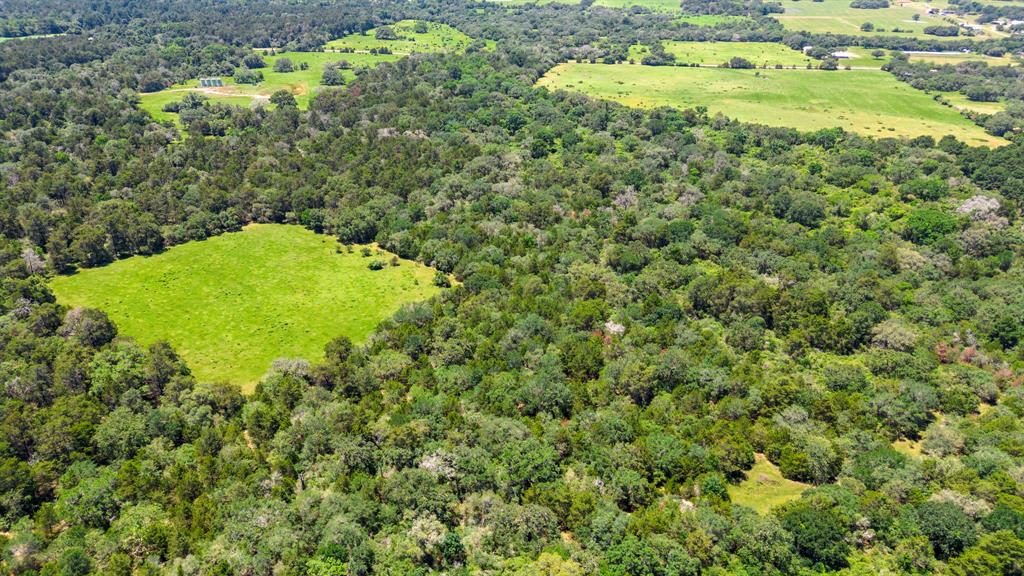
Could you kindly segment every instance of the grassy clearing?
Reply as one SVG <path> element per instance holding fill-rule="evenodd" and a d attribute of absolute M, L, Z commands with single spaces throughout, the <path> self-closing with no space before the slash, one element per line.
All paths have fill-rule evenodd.
<path fill-rule="evenodd" d="M 7 41 L 20 40 L 32 39 L 47 38 L 55 37 L 65 35 L 62 33 L 55 33 L 53 34 L 41 34 L 21 36 L 9 37 L 0 36 L 0 43 Z"/>
<path fill-rule="evenodd" d="M 738 485 L 730 485 L 728 489 L 731 501 L 735 504 L 751 508 L 761 514 L 768 514 L 772 508 L 776 507 L 798 498 L 803 491 L 811 486 L 784 478 L 778 468 L 773 464 L 762 454 L 755 454 L 755 463 L 751 470 L 747 472 L 747 478 Z"/>
<path fill-rule="evenodd" d="M 353 67 L 342 72 L 347 82 L 355 78 L 354 69 L 375 66 L 383 62 L 395 61 L 407 54 L 417 52 L 464 51 L 474 39 L 445 24 L 426 22 L 427 33 L 415 33 L 416 20 L 405 20 L 391 26 L 402 39 L 386 41 L 376 40 L 373 30 L 364 35 L 351 35 L 327 44 L 324 52 L 282 52 L 272 55 L 263 55 L 267 66 L 261 69 L 264 79 L 259 85 L 239 84 L 230 77 L 222 77 L 225 86 L 216 88 L 201 88 L 197 78 L 158 92 L 141 94 L 139 107 L 159 121 L 177 121 L 179 114 L 162 111 L 163 106 L 170 102 L 178 101 L 188 92 L 200 93 L 215 101 L 247 107 L 257 104 L 265 104 L 273 93 L 283 89 L 293 94 L 300 108 L 306 108 L 310 100 L 320 88 L 324 67 L 330 63 L 346 61 Z M 293 64 L 294 72 L 275 72 L 273 68 L 275 61 L 287 57 Z M 389 48 L 393 54 L 370 54 L 369 49 Z M 342 49 L 350 49 L 356 52 L 338 52 Z M 495 43 L 489 40 L 488 47 L 493 48 Z"/>
<path fill-rule="evenodd" d="M 721 113 L 742 121 L 807 130 L 836 127 L 867 135 L 880 137 L 932 135 L 938 137 L 951 134 L 972 145 L 1003 145 L 1005 140 L 990 135 L 954 110 L 935 101 L 932 96 L 900 82 L 887 73 L 861 70 L 827 72 L 815 70 L 744 70 L 684 67 L 657 67 L 623 64 L 613 65 L 568 63 L 554 67 L 537 84 L 554 89 L 570 89 L 637 107 L 677 106 L 686 108 L 704 106 L 712 113 Z"/>
<path fill-rule="evenodd" d="M 938 14 L 928 14 L 928 8 L 943 8 L 938 4 L 922 2 L 909 2 L 894 0 L 889 8 L 879 9 L 859 9 L 850 7 L 850 0 L 824 0 L 817 2 L 798 0 L 783 0 L 784 14 L 772 14 L 788 29 L 818 33 L 829 33 L 859 35 L 894 35 L 893 29 L 904 30 L 897 35 L 937 38 L 924 34 L 924 28 L 933 25 L 949 25 L 960 20 L 953 16 L 942 16 Z M 864 22 L 871 22 L 874 27 L 874 31 L 862 31 L 860 27 Z M 986 33 L 975 38 L 999 36 L 991 28 L 986 28 Z M 913 20 L 916 14 L 919 20 Z"/>
<path fill-rule="evenodd" d="M 397 54 L 452 52 L 464 52 L 475 39 L 446 24 L 425 21 L 426 32 L 416 32 L 417 20 L 403 20 L 389 26 L 399 38 L 392 40 L 383 40 L 376 37 L 377 29 L 372 29 L 363 34 L 353 34 L 327 43 L 324 49 L 331 50 L 351 49 L 357 51 L 368 51 L 386 48 Z M 493 40 L 487 44 L 493 49 Z"/>
<path fill-rule="evenodd" d="M 1015 59 L 1009 55 L 998 57 L 987 56 L 983 54 L 971 53 L 907 53 L 909 61 L 918 61 L 929 62 L 940 65 L 950 64 L 954 65 L 971 61 L 984 62 L 991 66 L 1007 66 L 1015 63 Z"/>
<path fill-rule="evenodd" d="M 103 309 L 118 325 L 121 332 L 146 344 L 159 340 L 171 342 L 201 381 L 227 381 L 249 391 L 277 357 L 321 359 L 323 346 L 334 337 L 344 334 L 357 342 L 365 339 L 378 324 L 404 304 L 429 298 L 440 291 L 432 284 L 434 270 L 407 260 L 375 272 L 367 268 L 373 258 L 389 261 L 392 255 L 362 257 L 358 248 L 353 253 L 335 252 L 339 244 L 331 237 L 317 234 L 295 225 L 250 225 L 243 231 L 176 246 L 157 256 L 128 258 L 101 268 L 85 270 L 74 275 L 54 278 L 50 284 L 61 303 Z"/>
<path fill-rule="evenodd" d="M 893 442 L 893 447 L 896 451 L 913 458 L 919 458 L 922 454 L 922 447 L 920 442 L 906 439 Z"/>
<path fill-rule="evenodd" d="M 200 93 L 215 101 L 247 107 L 256 104 L 266 104 L 271 95 L 280 90 L 286 90 L 294 95 L 300 108 L 306 108 L 311 98 L 321 86 L 321 80 L 324 68 L 328 63 L 346 61 L 354 68 L 375 66 L 380 63 L 400 59 L 401 55 L 325 52 L 283 52 L 264 56 L 267 66 L 261 69 L 264 79 L 259 85 L 238 84 L 230 77 L 222 77 L 225 86 L 216 88 L 201 88 L 197 78 L 158 92 L 141 94 L 139 108 L 151 114 L 158 121 L 177 120 L 178 114 L 162 111 L 163 106 L 169 102 L 180 101 L 188 91 Z M 288 58 L 293 62 L 294 72 L 275 72 L 273 68 L 274 62 L 282 58 Z M 347 82 L 356 78 L 352 69 L 342 71 Z M 305 70 L 300 69 L 303 62 L 309 67 Z"/>
<path fill-rule="evenodd" d="M 942 92 L 941 94 L 943 99 L 955 108 L 959 110 L 964 110 L 988 114 L 993 114 L 1005 110 L 1007 104 L 1003 101 L 991 102 L 979 102 L 969 100 L 965 95 L 958 92 Z"/>
<path fill-rule="evenodd" d="M 765 42 L 691 42 L 667 41 L 663 43 L 666 52 L 675 55 L 677 63 L 709 65 L 716 66 L 729 61 L 732 57 L 742 57 L 759 67 L 763 65 L 772 66 L 779 64 L 785 66 L 806 66 L 809 62 L 816 63 L 816 59 L 807 56 L 801 51 L 794 50 L 782 44 Z"/>

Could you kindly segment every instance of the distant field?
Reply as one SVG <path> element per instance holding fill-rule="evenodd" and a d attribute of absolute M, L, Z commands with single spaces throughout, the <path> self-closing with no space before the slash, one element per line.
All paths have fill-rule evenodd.
<path fill-rule="evenodd" d="M 748 507 L 761 514 L 768 514 L 773 508 L 798 498 L 803 491 L 811 486 L 784 478 L 778 468 L 773 464 L 762 454 L 755 454 L 755 463 L 751 470 L 747 472 L 745 480 L 738 485 L 730 485 L 728 489 L 731 501 L 736 504 Z"/>
<path fill-rule="evenodd" d="M 65 34 L 38 34 L 36 35 L 32 35 L 12 37 L 8 37 L 0 36 L 0 43 L 7 41 L 16 40 L 34 39 L 41 38 L 48 38 L 52 37 L 61 36 Z"/>
<path fill-rule="evenodd" d="M 818 61 L 805 55 L 803 52 L 791 49 L 783 44 L 763 42 L 690 42 L 666 41 L 662 44 L 667 52 L 675 55 L 677 63 L 716 65 L 724 63 L 735 57 L 745 58 L 757 66 L 765 65 L 772 66 L 779 64 L 786 66 L 805 66 L 809 62 L 817 63 Z"/>
<path fill-rule="evenodd" d="M 1005 110 L 1007 104 L 1003 101 L 991 102 L 981 102 L 969 100 L 966 95 L 956 92 L 942 92 L 942 98 L 951 104 L 954 108 L 989 114 L 993 114 Z"/>
<path fill-rule="evenodd" d="M 817 2 L 798 0 L 781 0 L 785 10 L 784 14 L 771 14 L 776 18 L 788 29 L 819 33 L 828 33 L 860 35 L 902 35 L 938 38 L 924 34 L 924 28 L 931 25 L 950 25 L 943 16 L 928 14 L 927 10 L 931 7 L 939 8 L 943 6 L 921 2 L 902 2 L 898 0 L 892 0 L 890 8 L 878 9 L 859 9 L 850 7 L 850 0 L 824 0 Z M 862 31 L 860 27 L 866 22 L 872 23 L 875 31 Z M 891 31 L 895 28 L 901 29 L 905 32 L 895 34 Z M 992 31 L 980 37 L 988 37 L 992 35 Z M 913 18 L 915 13 L 920 18 L 916 22 Z"/>
<path fill-rule="evenodd" d="M 434 270 L 403 259 L 399 266 L 371 272 L 367 265 L 374 258 L 390 261 L 391 255 L 362 257 L 357 246 L 355 253 L 336 252 L 337 240 L 294 225 L 252 225 L 242 231 L 173 247 L 158 256 L 125 258 L 110 265 L 52 279 L 51 286 L 61 304 L 102 308 L 116 322 L 122 334 L 132 336 L 144 344 L 163 339 L 172 343 L 201 381 L 226 381 L 249 390 L 278 357 L 320 359 L 324 345 L 335 336 L 346 335 L 358 342 L 366 338 L 378 323 L 395 312 L 405 303 L 426 299 L 440 291 L 433 284 Z"/>
<path fill-rule="evenodd" d="M 324 48 L 330 50 L 349 49 L 359 51 L 386 48 L 397 54 L 449 52 L 463 52 L 473 42 L 473 38 L 454 28 L 443 23 L 427 22 L 427 32 L 415 32 L 416 20 L 404 20 L 388 26 L 399 38 L 392 40 L 376 39 L 377 29 L 372 29 L 363 34 L 353 34 L 327 43 Z M 492 41 L 489 45 L 494 46 Z"/>
<path fill-rule="evenodd" d="M 1005 66 L 1014 64 L 1016 60 L 1011 56 L 1007 55 L 1000 57 L 987 56 L 983 54 L 972 53 L 968 54 L 964 53 L 910 53 L 906 55 L 910 61 L 923 61 L 941 65 L 948 64 L 958 64 L 963 62 L 974 61 L 984 62 L 991 66 Z"/>
<path fill-rule="evenodd" d="M 265 79 L 258 85 L 238 84 L 230 77 L 222 77 L 224 88 L 201 88 L 197 78 L 158 92 L 141 94 L 139 108 L 151 114 L 158 121 L 175 120 L 178 114 L 162 111 L 163 106 L 169 102 L 178 101 L 188 92 L 201 93 L 212 100 L 242 106 L 249 106 L 257 102 L 266 103 L 270 96 L 280 90 L 286 90 L 294 95 L 300 108 L 305 108 L 312 96 L 320 87 L 324 66 L 331 62 L 347 61 L 355 68 L 377 65 L 382 62 L 398 60 L 402 56 L 391 54 L 373 54 L 326 52 L 282 52 L 275 55 L 264 55 L 267 67 L 260 69 Z M 294 72 L 274 72 L 274 61 L 286 57 L 293 62 Z M 354 70 L 344 70 L 343 75 L 348 82 L 355 78 Z M 307 70 L 300 70 L 301 63 L 309 65 Z"/>
<path fill-rule="evenodd" d="M 714 26 L 720 24 L 724 24 L 748 20 L 750 19 L 744 16 L 720 15 L 688 15 L 677 18 L 674 22 L 688 24 L 699 26 Z"/>
<path fill-rule="evenodd" d="M 596 0 L 593 5 L 614 8 L 628 8 L 637 6 L 648 9 L 652 11 L 673 12 L 681 12 L 680 3 L 678 0 Z"/>
<path fill-rule="evenodd" d="M 552 89 L 569 89 L 639 107 L 675 106 L 686 108 L 704 106 L 712 113 L 718 112 L 743 121 L 808 130 L 836 127 L 875 137 L 932 135 L 938 137 L 951 134 L 973 145 L 1003 145 L 1005 140 L 987 134 L 979 127 L 952 109 L 941 105 L 929 95 L 898 81 L 889 74 L 875 71 L 743 70 L 685 67 L 658 67 L 623 64 L 614 65 L 569 63 L 556 66 L 537 83 Z"/>
<path fill-rule="evenodd" d="M 342 70 L 347 82 L 355 78 L 354 69 L 375 66 L 383 62 L 395 61 L 412 52 L 464 51 L 473 39 L 448 25 L 428 22 L 426 33 L 414 33 L 415 20 L 405 20 L 391 26 L 403 40 L 376 40 L 372 30 L 365 35 L 352 35 L 327 43 L 325 52 L 281 52 L 271 56 L 262 50 L 267 67 L 260 69 L 265 79 L 257 85 L 238 84 L 229 76 L 221 77 L 224 87 L 202 88 L 196 78 L 158 92 L 141 94 L 139 107 L 158 121 L 177 121 L 178 114 L 161 110 L 167 103 L 178 101 L 188 92 L 201 93 L 212 100 L 246 107 L 258 103 L 266 103 L 271 95 L 282 89 L 293 94 L 300 108 L 306 108 L 311 98 L 320 87 L 324 68 L 328 63 L 347 61 L 353 69 Z M 293 72 L 274 72 L 274 62 L 283 58 L 291 59 L 294 68 Z M 370 54 L 369 49 L 389 48 L 393 54 Z M 355 52 L 338 52 L 342 48 L 355 50 Z M 305 70 L 300 69 L 303 64 L 309 67 Z M 493 41 L 487 44 L 493 48 Z"/>

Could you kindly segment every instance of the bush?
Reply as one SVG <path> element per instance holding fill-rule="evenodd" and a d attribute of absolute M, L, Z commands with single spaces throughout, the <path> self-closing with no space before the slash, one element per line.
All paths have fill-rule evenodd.
<path fill-rule="evenodd" d="M 243 65 L 251 69 L 255 69 L 264 68 L 266 64 L 263 58 L 259 53 L 254 52 L 245 56 L 242 61 Z"/>
<path fill-rule="evenodd" d="M 391 27 L 387 26 L 383 26 L 376 29 L 375 34 L 375 38 L 379 40 L 397 40 L 398 36 Z"/>
<path fill-rule="evenodd" d="M 998 90 L 994 87 L 982 84 L 976 84 L 966 88 L 964 92 L 968 99 L 972 101 L 983 102 L 993 102 L 998 101 L 1000 94 Z"/>
<path fill-rule="evenodd" d="M 328 64 L 325 68 L 322 76 L 321 83 L 326 86 L 342 86 L 345 84 L 345 80 L 339 65 L 335 64 Z"/>
<path fill-rule="evenodd" d="M 251 84 L 253 85 L 258 84 L 263 81 L 263 75 L 261 71 L 251 69 L 245 66 L 241 66 L 235 73 L 233 78 L 236 83 L 243 84 Z"/>
<path fill-rule="evenodd" d="M 755 67 L 753 63 L 743 57 L 735 56 L 729 60 L 728 65 L 729 68 L 738 69 L 751 69 Z"/>
<path fill-rule="evenodd" d="M 382 270 L 387 266 L 383 260 L 373 260 L 368 264 L 368 269 L 375 271 Z"/>
<path fill-rule="evenodd" d="M 273 65 L 273 70 L 276 72 L 283 73 L 294 72 L 294 66 L 292 62 L 289 58 L 283 57 L 276 60 Z"/>

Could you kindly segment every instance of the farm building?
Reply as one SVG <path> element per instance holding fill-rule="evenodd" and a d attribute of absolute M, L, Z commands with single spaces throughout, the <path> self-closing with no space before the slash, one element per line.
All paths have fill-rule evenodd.
<path fill-rule="evenodd" d="M 199 83 L 200 87 L 222 87 L 224 86 L 223 82 L 221 78 L 200 78 Z"/>

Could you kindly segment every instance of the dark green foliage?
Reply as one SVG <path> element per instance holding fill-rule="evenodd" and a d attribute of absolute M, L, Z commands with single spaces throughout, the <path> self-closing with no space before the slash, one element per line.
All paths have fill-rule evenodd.
<path fill-rule="evenodd" d="M 709 27 L 674 24 L 675 15 L 599 8 L 438 4 L 427 3 L 247 3 L 245 12 L 219 3 L 162 4 L 115 2 L 80 14 L 90 33 L 0 47 L 0 410 L 0 521 L 7 540 L 1 568 L 12 574 L 460 574 L 472 572 L 661 575 L 709 573 L 789 574 L 854 565 L 861 572 L 1015 573 L 1021 527 L 1022 326 L 1020 203 L 1024 198 L 1024 159 L 1017 145 L 988 151 L 944 138 L 866 139 L 828 128 L 811 134 L 739 124 L 695 110 L 637 110 L 531 87 L 552 64 L 570 58 L 621 61 L 639 33 L 656 39 L 781 41 L 830 53 L 841 44 L 935 50 L 932 40 L 895 37 L 828 38 L 786 33 L 776 21 L 759 18 Z M 347 243 L 372 243 L 436 267 L 444 295 L 403 309 L 358 346 L 341 336 L 315 362 L 279 361 L 250 398 L 216 382 L 196 382 L 170 346 L 132 343 L 100 312 L 55 305 L 42 278 L 236 230 L 248 222 L 293 222 Z M 171 106 L 182 118 L 182 131 L 155 123 L 136 109 L 133 92 L 238 70 L 257 83 L 261 60 L 243 45 L 315 50 L 326 38 L 439 15 L 475 37 L 497 40 L 497 49 L 410 57 L 356 73 L 344 88 L 322 90 L 300 111 L 285 93 L 271 106 L 243 110 L 188 95 Z M 739 488 L 772 493 L 774 480 L 747 473 L 762 453 L 787 477 L 815 485 L 802 497 L 762 516 L 734 503 Z M 953 74 L 942 68 L 927 87 L 958 90 L 980 78 L 1006 98 L 1015 73 L 970 67 Z M 688 11 L 757 16 L 777 11 L 772 2 L 686 1 Z M 52 10 L 48 3 L 15 0 L 5 11 Z M 366 266 L 388 266 L 365 248 Z M 914 67 L 896 57 L 893 72 Z"/>
<path fill-rule="evenodd" d="M 800 501 L 783 509 L 779 514 L 779 519 L 783 528 L 792 533 L 796 551 L 811 561 L 831 569 L 841 568 L 847 565 L 847 556 L 850 551 L 849 546 L 845 540 L 846 528 L 840 515 L 834 508 L 817 508 L 808 502 Z"/>
<path fill-rule="evenodd" d="M 966 548 L 974 544 L 977 539 L 976 529 L 973 522 L 959 507 L 952 503 L 931 501 L 920 504 L 916 510 L 920 529 L 930 540 L 939 558 L 947 558 L 959 555 Z"/>
<path fill-rule="evenodd" d="M 953 232 L 957 229 L 957 223 L 954 217 L 936 208 L 921 208 L 911 212 L 906 218 L 906 235 L 909 240 L 921 244 L 931 244 L 944 236 Z"/>

